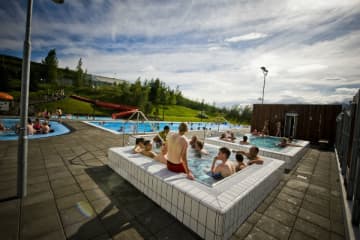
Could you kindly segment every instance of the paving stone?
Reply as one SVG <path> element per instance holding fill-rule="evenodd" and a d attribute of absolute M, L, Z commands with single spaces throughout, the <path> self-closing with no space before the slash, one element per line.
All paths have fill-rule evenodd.
<path fill-rule="evenodd" d="M 328 231 L 330 231 L 330 221 L 328 218 L 322 217 L 322 216 L 312 212 L 305 209 L 301 208 L 298 216 L 299 217 L 307 221 L 317 225 L 327 230 Z"/>
<path fill-rule="evenodd" d="M 50 191 L 44 191 L 42 192 L 41 192 L 30 194 L 25 197 L 24 197 L 22 202 L 23 206 L 25 206 L 39 203 L 48 201 L 49 200 L 53 200 L 54 198 L 53 193 Z"/>
<path fill-rule="evenodd" d="M 293 197 L 295 197 L 301 200 L 304 198 L 305 194 L 304 192 L 298 191 L 294 189 L 288 187 L 284 187 L 281 192 L 285 193 Z"/>
<path fill-rule="evenodd" d="M 250 224 L 256 224 L 262 216 L 262 214 L 257 213 L 259 212 L 254 211 L 247 220 Z"/>
<path fill-rule="evenodd" d="M 105 210 L 105 209 L 110 206 L 109 205 L 113 206 L 113 204 L 110 199 L 106 198 L 101 198 L 103 199 L 99 199 L 91 202 L 90 203 L 94 209 L 97 214 L 101 214 L 101 212 Z"/>
<path fill-rule="evenodd" d="M 77 193 L 79 193 L 81 191 L 79 186 L 76 184 L 70 184 L 72 185 L 63 186 L 65 187 L 57 188 L 53 189 L 55 197 L 58 198 L 59 198 L 70 195 Z"/>
<path fill-rule="evenodd" d="M 314 240 L 314 238 L 313 238 L 310 236 L 309 236 L 302 232 L 295 230 L 293 230 L 289 239 L 290 240 Z"/>
<path fill-rule="evenodd" d="M 329 239 L 330 237 L 330 233 L 322 228 L 316 225 L 309 222 L 305 221 L 300 218 L 298 218 L 295 223 L 295 229 L 304 233 L 316 239 L 322 240 L 323 239 Z"/>
<path fill-rule="evenodd" d="M 89 201 L 93 201 L 99 199 L 107 197 L 106 195 L 101 189 L 97 188 L 95 189 L 88 190 L 84 192 Z"/>
<path fill-rule="evenodd" d="M 72 177 L 72 176 L 68 170 L 67 169 L 64 171 L 57 172 L 55 173 L 49 174 L 49 179 L 52 180 L 60 178 L 68 177 Z"/>
<path fill-rule="evenodd" d="M 75 206 L 80 202 L 87 202 L 87 200 L 84 194 L 82 193 L 74 193 L 76 194 L 69 195 L 61 198 L 57 198 L 56 201 L 57 205 L 60 210 L 68 208 Z"/>
<path fill-rule="evenodd" d="M 269 234 L 281 240 L 286 240 L 289 238 L 291 230 L 291 227 L 285 226 L 287 225 L 282 224 L 275 220 L 264 215 L 261 218 L 255 226 L 260 229 Z"/>
<path fill-rule="evenodd" d="M 329 239 L 334 240 L 344 240 L 347 239 L 343 236 L 333 233 L 331 233 L 331 238 Z"/>
<path fill-rule="evenodd" d="M 12 201 L 0 202 L 0 228 L 1 238 L 4 239 L 17 239 L 18 234 L 19 214 L 20 204 L 19 200 L 10 200 Z"/>
<path fill-rule="evenodd" d="M 288 181 L 286 185 L 288 187 L 294 189 L 298 191 L 305 192 L 307 189 L 309 185 L 309 184 L 299 180 L 297 180 L 292 179 Z"/>
<path fill-rule="evenodd" d="M 342 236 L 346 235 L 345 234 L 345 231 L 343 222 L 339 223 L 341 222 L 331 222 L 331 231 Z"/>
<path fill-rule="evenodd" d="M 78 207 L 71 207 L 60 212 L 61 219 L 63 224 L 63 226 L 68 226 L 82 221 L 89 220 L 93 219 L 95 215 L 94 212 L 95 211 L 91 208 L 83 210 Z"/>
<path fill-rule="evenodd" d="M 51 185 L 53 189 L 59 188 L 63 188 L 62 187 L 74 184 L 76 184 L 75 179 L 71 177 L 66 177 L 64 178 L 58 178 L 54 180 L 51 181 Z"/>
<path fill-rule="evenodd" d="M 265 211 L 264 215 L 265 215 L 274 219 L 275 219 L 280 222 L 287 226 L 292 227 L 294 224 L 296 218 L 295 216 L 277 208 L 271 206 Z"/>
<path fill-rule="evenodd" d="M 268 234 L 258 228 L 254 227 L 252 230 L 245 239 L 246 240 L 274 240 L 277 239 Z"/>
<path fill-rule="evenodd" d="M 35 219 L 39 219 L 43 217 L 53 215 L 57 216 L 58 214 L 57 208 L 54 200 L 47 200 L 49 201 L 45 201 L 37 203 L 31 205 L 27 205 L 22 207 L 22 221 L 23 223 L 27 223 L 32 221 Z"/>
<path fill-rule="evenodd" d="M 246 221 L 246 222 L 243 223 L 237 230 L 234 234 L 237 238 L 237 239 L 241 240 L 245 238 L 251 230 L 253 227 L 253 225 Z"/>
<path fill-rule="evenodd" d="M 302 208 L 303 208 L 307 210 L 313 212 L 326 218 L 329 218 L 330 216 L 329 208 L 325 207 L 322 205 L 321 205 L 304 200 L 302 204 Z"/>
<path fill-rule="evenodd" d="M 57 231 L 56 231 L 37 237 L 36 240 L 66 240 L 66 237 L 62 229 Z"/>
<path fill-rule="evenodd" d="M 182 240 L 200 240 L 201 238 L 191 231 L 190 231 L 183 225 L 177 222 L 174 222 L 174 223 L 167 227 L 162 229 L 162 230 L 155 235 L 156 239 L 163 240 L 177 239 Z"/>
<path fill-rule="evenodd" d="M 275 199 L 273 203 L 272 202 L 272 206 L 277 208 L 294 215 L 298 215 L 297 214 L 300 208 L 300 206 L 297 206 L 293 204 L 289 203 L 279 199 Z"/>
<path fill-rule="evenodd" d="M 93 219 L 87 220 L 82 221 L 65 227 L 65 232 L 68 239 L 78 240 L 87 239 L 91 239 L 105 234 L 106 232 L 105 230 L 98 219 L 94 218 Z"/>
<path fill-rule="evenodd" d="M 305 200 L 315 204 L 320 205 L 328 209 L 330 208 L 330 203 L 329 201 L 318 197 L 308 193 L 308 194 L 305 195 Z"/>
<path fill-rule="evenodd" d="M 27 179 L 27 183 L 30 184 L 42 183 L 43 182 L 48 182 L 48 176 L 46 175 L 40 175 L 42 176 L 28 177 Z"/>
<path fill-rule="evenodd" d="M 137 217 L 137 221 L 141 224 L 147 227 L 151 233 L 156 234 L 171 224 L 171 223 L 175 221 L 175 218 L 173 217 L 168 213 L 164 210 L 159 208 L 156 208 Z"/>
<path fill-rule="evenodd" d="M 48 181 L 47 181 L 45 182 L 44 182 L 33 184 L 28 185 L 27 192 L 28 190 L 28 194 L 31 194 L 41 192 L 47 191 L 47 192 L 51 191 L 51 189 L 50 185 Z"/>
<path fill-rule="evenodd" d="M 41 217 L 42 218 L 34 219 L 32 220 L 22 224 L 21 232 L 22 238 L 23 239 L 36 239 L 40 237 L 41 236 L 45 235 L 54 231 L 61 230 L 62 226 L 57 215 L 53 214 L 54 215 L 49 215 Z"/>
<path fill-rule="evenodd" d="M 281 193 L 283 192 L 279 193 L 279 194 L 276 199 L 278 199 L 284 201 L 288 203 L 290 203 L 296 206 L 300 206 L 300 205 L 302 201 L 302 200 L 299 199 L 291 196 L 285 193 Z"/>

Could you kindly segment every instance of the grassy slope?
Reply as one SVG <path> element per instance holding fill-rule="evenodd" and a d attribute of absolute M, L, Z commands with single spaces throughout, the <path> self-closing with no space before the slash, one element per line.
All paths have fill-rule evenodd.
<path fill-rule="evenodd" d="M 57 107 L 60 107 L 63 111 L 64 114 L 74 113 L 84 115 L 93 114 L 93 109 L 91 104 L 70 98 L 65 98 L 65 99 L 37 106 L 38 109 L 45 109 L 45 108 L 54 113 Z M 194 121 L 192 122 L 198 121 L 202 120 L 196 116 L 199 112 L 198 110 L 194 110 L 186 107 L 175 105 L 165 106 L 164 113 L 164 121 Z M 111 110 L 109 111 L 105 109 L 100 108 L 96 108 L 95 113 L 97 115 L 109 116 L 110 118 L 112 112 L 118 112 L 115 110 Z M 210 115 L 208 119 L 203 119 L 203 121 L 214 121 L 215 117 Z M 160 118 L 162 119 L 162 108 L 159 109 Z"/>
<path fill-rule="evenodd" d="M 65 98 L 65 99 L 54 102 L 43 104 L 39 108 L 39 109 L 43 109 L 47 108 L 51 112 L 55 113 L 56 108 L 59 107 L 62 109 L 64 114 L 74 114 L 74 113 L 83 115 L 92 114 L 93 114 L 94 110 L 90 103 L 88 103 L 80 101 L 70 98 Z M 97 108 L 96 107 L 95 114 L 98 115 L 108 115 L 110 116 L 111 114 L 105 110 Z"/>

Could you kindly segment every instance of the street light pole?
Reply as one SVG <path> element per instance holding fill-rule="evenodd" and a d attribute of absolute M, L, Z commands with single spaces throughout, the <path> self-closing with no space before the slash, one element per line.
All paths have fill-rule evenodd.
<path fill-rule="evenodd" d="M 266 77 L 268 73 L 268 71 L 263 65 L 261 68 L 262 72 L 263 70 L 264 80 L 263 84 L 262 97 L 262 105 L 264 102 L 264 95 L 265 83 Z"/>
<path fill-rule="evenodd" d="M 30 66 L 31 44 L 30 38 L 31 32 L 32 11 L 33 7 L 33 0 L 28 0 L 27 10 L 25 38 L 24 42 L 23 51 L 22 72 L 21 79 L 21 87 L 20 110 L 20 124 L 18 146 L 18 151 L 17 156 L 18 160 L 17 179 L 17 197 L 20 198 L 27 196 L 27 165 L 28 147 L 27 124 L 28 115 L 29 93 L 29 84 Z M 53 0 L 53 2 L 61 4 L 65 0 Z"/>

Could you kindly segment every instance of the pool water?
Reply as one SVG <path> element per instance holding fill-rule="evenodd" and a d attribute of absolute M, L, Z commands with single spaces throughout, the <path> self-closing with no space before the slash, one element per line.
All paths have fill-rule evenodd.
<path fill-rule="evenodd" d="M 215 156 L 216 158 L 218 151 L 219 147 L 215 147 L 205 144 L 204 149 L 209 154 L 205 155 L 205 154 L 201 155 L 197 154 L 197 152 L 189 146 L 187 154 L 188 161 L 188 165 L 194 176 L 196 180 L 202 183 L 207 185 L 211 185 L 219 181 L 219 179 L 214 179 L 211 175 L 210 171 L 212 162 Z M 232 159 L 235 159 L 235 155 L 232 153 L 230 156 L 228 161 L 230 161 L 236 164 L 234 160 Z M 159 153 L 160 149 L 159 148 L 155 148 L 153 147 L 154 152 Z M 219 161 L 218 159 L 215 166 L 221 163 L 220 159 Z M 244 162 L 246 162 L 247 161 L 245 157 Z"/>
<path fill-rule="evenodd" d="M 263 148 L 276 151 L 280 151 L 284 149 L 283 147 L 280 147 L 276 145 L 280 143 L 281 138 L 277 137 L 265 136 L 266 137 L 254 136 L 250 136 L 248 142 L 252 145 L 254 145 L 260 148 Z M 242 138 L 241 139 L 242 141 Z"/>
<path fill-rule="evenodd" d="M 8 130 L 4 132 L 0 132 L 0 141 L 15 140 L 19 139 L 18 138 L 18 134 L 15 133 L 15 128 L 16 124 L 20 124 L 20 120 L 15 118 L 11 118 L 13 119 L 0 119 L 0 120 Z M 54 121 L 49 122 L 51 129 L 55 130 L 53 132 L 46 134 L 38 134 L 30 135 L 29 134 L 28 139 L 34 139 L 43 138 L 61 135 L 65 134 L 70 132 L 70 130 L 62 124 L 58 122 Z"/>
<path fill-rule="evenodd" d="M 179 122 L 154 122 L 146 121 L 142 122 L 126 121 L 89 121 L 85 122 L 93 126 L 101 128 L 118 134 L 125 133 L 145 133 L 162 131 L 165 126 L 169 126 L 171 131 L 178 131 Z M 225 123 L 220 124 L 204 122 L 193 122 L 188 124 L 189 131 L 196 130 L 204 130 L 204 128 L 207 130 L 215 130 L 219 129 L 222 130 L 232 128 L 241 128 L 241 126 L 236 126 Z"/>

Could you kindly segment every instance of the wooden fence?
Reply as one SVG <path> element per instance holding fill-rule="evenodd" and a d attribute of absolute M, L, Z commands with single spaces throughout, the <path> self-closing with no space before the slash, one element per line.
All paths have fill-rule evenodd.
<path fill-rule="evenodd" d="M 280 121 L 281 125 L 281 136 L 292 137 L 305 140 L 308 140 L 312 142 L 317 142 L 320 140 L 326 140 L 331 144 L 335 142 L 336 126 L 336 118 L 341 111 L 342 107 L 341 105 L 321 105 L 299 104 L 255 104 L 253 108 L 253 112 L 251 124 L 251 132 L 255 129 L 262 130 L 266 120 L 269 120 L 269 125 L 270 135 L 275 135 L 276 129 L 276 123 Z"/>

